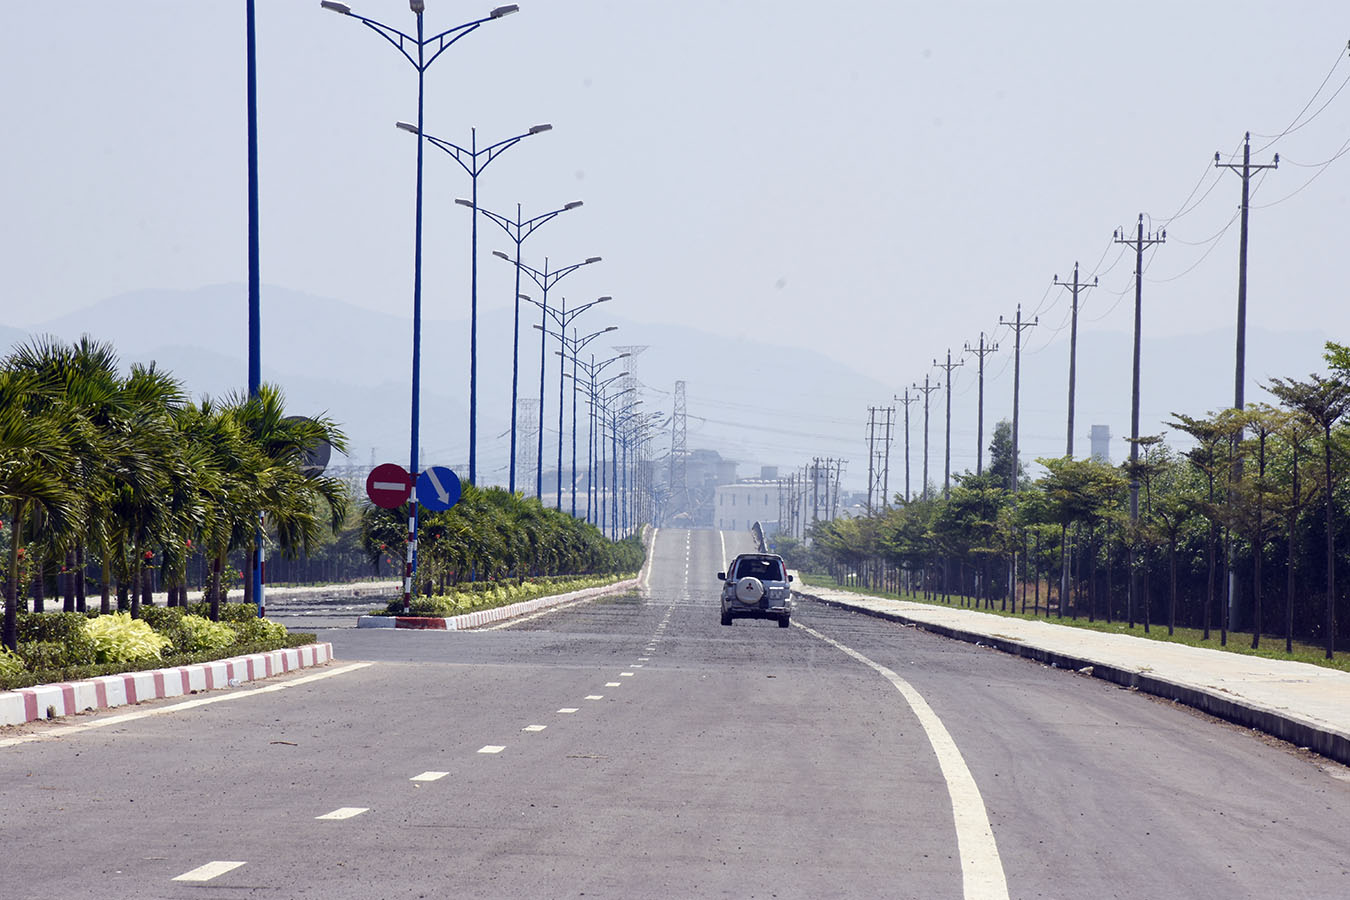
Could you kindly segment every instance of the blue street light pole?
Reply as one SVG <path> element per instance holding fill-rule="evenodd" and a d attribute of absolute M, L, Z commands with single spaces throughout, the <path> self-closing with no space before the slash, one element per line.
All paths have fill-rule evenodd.
<path fill-rule="evenodd" d="M 573 384 L 572 399 L 572 421 L 571 425 L 572 439 L 571 484 L 571 516 L 576 518 L 576 499 L 575 495 L 577 466 L 577 393 L 578 385 L 579 351 L 593 340 L 605 334 L 618 330 L 618 326 L 610 326 L 582 337 L 578 337 L 575 327 L 571 338 L 562 333 L 549 332 L 561 340 L 565 349 L 558 352 L 561 365 L 566 363 L 566 350 L 570 349 L 572 353 L 573 370 L 570 376 Z M 589 486 L 588 488 L 588 505 L 589 503 Z"/>
<path fill-rule="evenodd" d="M 516 245 L 515 261 L 516 267 L 515 275 L 512 376 L 509 478 L 509 491 L 514 495 L 516 488 L 517 425 L 520 312 L 520 273 L 522 244 L 536 229 L 563 212 L 582 207 L 582 201 L 573 201 L 556 210 L 541 214 L 527 220 L 522 218 L 521 205 L 517 203 L 517 211 L 515 220 L 481 207 L 476 208 L 505 231 Z M 476 205 L 457 200 L 462 205 Z"/>
<path fill-rule="evenodd" d="M 517 273 L 523 272 L 530 277 L 541 290 L 543 295 L 543 305 L 518 293 L 518 297 L 540 305 L 542 309 L 540 328 L 546 327 L 548 317 L 551 312 L 548 307 L 548 294 L 552 287 L 564 277 L 584 266 L 601 261 L 600 256 L 590 257 L 581 262 L 553 270 L 549 269 L 549 260 L 546 256 L 544 270 L 538 270 L 508 256 L 500 251 L 494 251 L 493 255 L 513 264 L 516 268 Z M 539 414 L 538 454 L 536 468 L 536 499 L 542 500 L 543 420 L 545 392 L 546 336 L 541 334 Z"/>
<path fill-rule="evenodd" d="M 448 29 L 428 38 L 424 36 L 424 0 L 409 0 L 410 9 L 416 16 L 416 38 L 375 20 L 353 13 L 348 5 L 334 0 L 321 0 L 321 8 L 356 19 L 389 42 L 416 68 L 418 77 L 417 132 L 421 135 L 424 123 L 424 78 L 426 70 L 446 49 L 487 22 L 515 13 L 520 8 L 514 4 L 495 8 L 485 17 Z M 416 178 L 411 403 L 410 475 L 415 479 L 419 473 L 418 454 L 420 407 L 420 359 L 423 180 L 423 139 L 417 141 Z M 409 491 L 409 532 L 404 584 L 404 612 L 409 611 L 412 586 L 416 571 L 416 540 L 418 509 L 415 492 Z M 409 48 L 416 48 L 415 57 Z"/>
<path fill-rule="evenodd" d="M 257 398 L 261 385 L 260 362 L 260 276 L 257 107 L 256 98 L 256 37 L 254 0 L 246 0 L 246 69 L 248 230 L 248 389 L 250 398 Z M 259 618 L 265 616 L 264 583 L 263 517 L 260 512 L 258 526 L 256 530 L 252 577 L 253 595 Z"/>
<path fill-rule="evenodd" d="M 423 133 L 419 127 L 405 122 L 399 122 L 396 127 L 419 135 L 455 159 L 471 178 L 471 200 L 456 199 L 456 203 L 469 207 L 474 212 L 471 229 L 471 321 L 469 431 L 469 483 L 476 483 L 477 391 L 477 353 L 478 215 L 478 178 L 488 165 L 503 152 L 527 137 L 552 130 L 552 124 L 534 125 L 526 132 L 479 149 L 476 142 L 476 128 L 471 129 L 471 141 L 468 149 L 451 142 Z"/>
<path fill-rule="evenodd" d="M 563 454 L 563 430 L 564 408 L 563 396 L 564 378 L 563 364 L 565 360 L 565 338 L 566 330 L 574 319 L 594 305 L 611 300 L 610 296 L 605 296 L 572 310 L 567 310 L 565 298 L 559 310 L 551 310 L 535 301 L 529 301 L 541 307 L 546 320 L 537 329 L 541 331 L 541 347 L 547 335 L 551 334 L 560 340 L 560 352 L 558 435 L 556 508 L 561 510 L 561 478 Z M 546 324 L 547 317 L 552 317 L 560 330 L 556 332 L 547 331 Z"/>
<path fill-rule="evenodd" d="M 622 354 L 596 366 L 593 360 L 590 390 L 590 410 L 591 430 L 588 442 L 591 446 L 589 453 L 587 521 L 598 525 L 604 534 L 604 500 L 606 488 L 606 466 L 604 440 L 605 417 L 609 402 L 615 395 L 606 396 L 605 391 L 611 383 L 623 377 L 625 373 L 620 373 L 598 382 L 595 377 L 604 366 L 629 354 Z M 598 463 L 600 473 L 599 483 L 595 485 L 592 473 Z M 629 387 L 617 394 L 632 392 L 635 388 Z M 595 496 L 595 508 L 592 512 L 591 494 Z"/>
<path fill-rule="evenodd" d="M 592 496 L 594 492 L 594 484 L 593 473 L 596 462 L 595 439 L 598 390 L 621 377 L 623 372 L 601 382 L 597 381 L 598 377 L 608 365 L 632 354 L 625 352 L 598 362 L 592 352 L 589 364 L 585 362 L 579 362 L 581 370 L 588 378 L 588 419 L 587 496 L 586 521 L 593 524 L 592 507 Z M 577 379 L 574 375 L 574 390 Z"/>

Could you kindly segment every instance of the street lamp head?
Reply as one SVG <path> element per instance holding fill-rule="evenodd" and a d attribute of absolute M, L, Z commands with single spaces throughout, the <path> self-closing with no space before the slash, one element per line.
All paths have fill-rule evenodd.
<path fill-rule="evenodd" d="M 598 298 L 594 303 L 600 303 L 609 301 L 613 299 L 611 296 L 606 295 Z"/>
<path fill-rule="evenodd" d="M 420 131 L 417 125 L 406 122 L 400 121 L 395 124 L 397 128 L 413 134 L 420 134 Z"/>
<path fill-rule="evenodd" d="M 585 260 L 585 264 L 590 264 L 595 263 L 601 261 L 602 257 L 596 256 L 594 257 L 590 257 Z"/>
<path fill-rule="evenodd" d="M 517 298 L 523 300 L 530 301 L 531 299 L 530 295 L 521 293 L 523 294 L 517 294 Z"/>
<path fill-rule="evenodd" d="M 606 333 L 618 330 L 618 326 L 610 326 L 605 328 L 602 333 Z"/>
<path fill-rule="evenodd" d="M 581 207 L 583 205 L 583 201 L 573 201 L 564 205 L 563 210 L 570 210 Z"/>
<path fill-rule="evenodd" d="M 528 133 L 532 135 L 552 130 L 553 126 L 550 124 L 546 123 L 533 126 L 529 128 Z"/>
<path fill-rule="evenodd" d="M 461 198 L 456 198 L 455 203 L 459 205 L 471 208 L 474 208 L 475 204 L 470 200 L 465 199 Z"/>
<path fill-rule="evenodd" d="M 343 3 L 337 2 L 333 0 L 321 0 L 321 8 L 345 15 L 350 15 L 351 12 L 350 7 Z"/>
<path fill-rule="evenodd" d="M 631 352 L 624 352 L 615 357 L 617 359 L 622 359 L 631 356 Z"/>
<path fill-rule="evenodd" d="M 409 0 L 410 10 L 414 13 L 419 15 L 423 13 L 425 9 L 424 0 Z"/>
<path fill-rule="evenodd" d="M 512 262 L 512 259 L 505 253 L 501 251 L 497 250 L 492 252 L 494 256 L 498 257 L 509 262 Z"/>
<path fill-rule="evenodd" d="M 497 19 L 515 13 L 519 11 L 519 6 L 515 4 L 494 8 L 488 16 L 493 19 Z"/>

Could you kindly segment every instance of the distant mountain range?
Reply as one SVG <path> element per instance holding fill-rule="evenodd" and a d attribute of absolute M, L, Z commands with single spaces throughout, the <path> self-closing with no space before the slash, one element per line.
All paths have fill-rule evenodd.
<path fill-rule="evenodd" d="M 661 432 L 652 443 L 657 458 L 668 454 L 675 381 L 687 383 L 687 449 L 713 449 L 738 462 L 740 476 L 758 476 L 761 466 L 777 466 L 784 474 L 817 456 L 849 459 L 845 487 L 866 490 L 868 408 L 890 406 L 916 373 L 943 374 L 926 360 L 896 359 L 897 384 L 885 384 L 825 355 L 773 345 L 773 327 L 754 337 L 721 333 L 714 324 L 656 325 L 623 318 L 618 303 L 581 316 L 577 324 L 594 330 L 615 323 L 620 330 L 589 345 L 600 359 L 615 353 L 612 347 L 645 347 L 633 359 L 644 405 Z M 292 413 L 328 413 L 348 434 L 350 463 L 407 462 L 409 440 L 411 324 L 409 319 L 269 285 L 263 292 L 263 378 L 284 387 Z M 246 388 L 246 291 L 242 284 L 225 284 L 188 291 L 146 290 L 111 297 L 86 309 L 21 329 L 0 327 L 0 348 L 46 333 L 69 341 L 85 333 L 115 345 L 124 363 L 153 361 L 175 374 L 193 394 L 223 395 Z M 1154 433 L 1177 410 L 1197 415 L 1232 404 L 1233 342 L 1231 330 L 1178 337 L 1145 339 L 1142 360 L 1141 433 Z M 421 433 L 422 461 L 468 469 L 468 321 L 423 319 Z M 1090 424 L 1109 425 L 1115 461 L 1125 456 L 1129 424 L 1132 337 L 1115 331 L 1079 334 L 1075 451 L 1086 456 Z M 1045 344 L 1032 340 L 1024 346 L 1021 376 L 1021 441 L 1024 458 L 1062 455 L 1066 438 L 1068 332 Z M 506 483 L 511 365 L 511 312 L 497 309 L 481 312 L 479 342 L 479 482 Z M 1275 375 L 1303 376 L 1322 369 L 1321 346 L 1328 336 L 1317 331 L 1273 332 L 1252 330 L 1248 336 L 1248 401 L 1266 399 L 1256 385 Z M 975 468 L 976 361 L 969 357 L 952 384 L 952 469 Z M 1011 417 L 1012 346 L 1004 346 L 986 361 L 985 443 L 998 419 Z M 538 399 L 538 311 L 531 306 L 522 326 L 521 398 Z M 545 469 L 557 458 L 557 358 L 550 338 L 545 404 Z M 930 395 L 930 481 L 942 483 L 945 391 Z M 903 490 L 903 405 L 894 418 L 890 486 Z M 910 406 L 912 484 L 918 491 L 922 440 L 922 402 Z M 824 327 L 863 329 L 876 323 L 828 321 Z M 585 403 L 580 406 L 580 458 L 585 458 Z M 563 429 L 570 441 L 570 406 Z"/>

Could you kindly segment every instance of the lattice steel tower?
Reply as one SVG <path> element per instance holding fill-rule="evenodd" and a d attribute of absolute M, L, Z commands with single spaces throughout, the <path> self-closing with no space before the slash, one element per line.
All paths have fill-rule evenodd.
<path fill-rule="evenodd" d="M 677 381 L 675 387 L 670 466 L 670 505 L 668 511 L 672 517 L 681 513 L 689 514 L 688 480 L 687 482 L 686 381 Z"/>

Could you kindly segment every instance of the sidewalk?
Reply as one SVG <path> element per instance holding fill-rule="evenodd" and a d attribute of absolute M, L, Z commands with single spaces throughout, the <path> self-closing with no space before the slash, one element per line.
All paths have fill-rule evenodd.
<path fill-rule="evenodd" d="M 877 598 L 839 590 L 803 585 L 796 592 L 824 603 L 915 626 L 937 634 L 987 646 L 1177 701 L 1235 724 L 1256 729 L 1350 766 L 1350 673 L 1302 663 L 1270 659 L 1057 625 L 1047 621 L 1000 617 L 968 609 Z"/>

